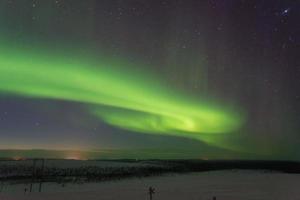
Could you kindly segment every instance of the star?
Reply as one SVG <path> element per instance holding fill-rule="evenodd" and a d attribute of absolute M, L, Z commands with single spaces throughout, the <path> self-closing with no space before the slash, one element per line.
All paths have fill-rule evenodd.
<path fill-rule="evenodd" d="M 290 8 L 287 8 L 281 12 L 281 15 L 286 15 L 290 12 Z"/>

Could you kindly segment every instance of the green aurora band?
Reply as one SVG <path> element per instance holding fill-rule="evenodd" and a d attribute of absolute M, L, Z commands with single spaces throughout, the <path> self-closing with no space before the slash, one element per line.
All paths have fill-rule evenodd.
<path fill-rule="evenodd" d="M 225 147 L 222 143 L 222 138 L 227 134 L 236 131 L 242 123 L 243 118 L 239 112 L 228 109 L 221 108 L 213 104 L 209 104 L 192 97 L 177 92 L 168 87 L 155 76 L 151 76 L 149 72 L 138 70 L 134 70 L 133 64 L 119 61 L 115 59 L 102 59 L 89 56 L 84 56 L 80 53 L 70 56 L 70 52 L 63 55 L 54 51 L 48 51 L 41 48 L 31 48 L 9 44 L 3 41 L 0 50 L 0 93 L 18 95 L 34 98 L 64 100 L 78 102 L 86 104 L 89 112 L 95 115 L 108 124 L 129 130 L 142 133 L 171 135 L 190 138 L 200 140 L 210 144 L 221 147 Z"/>

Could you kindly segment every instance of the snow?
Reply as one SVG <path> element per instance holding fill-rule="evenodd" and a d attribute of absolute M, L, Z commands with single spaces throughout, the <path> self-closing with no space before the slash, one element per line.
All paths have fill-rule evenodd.
<path fill-rule="evenodd" d="M 299 189 L 300 181 L 300 174 L 288 174 L 276 172 L 248 171 L 244 170 L 229 170 L 227 171 L 215 171 L 198 173 L 180 174 L 170 174 L 165 176 L 144 178 L 140 179 L 136 178 L 126 179 L 118 181 L 113 181 L 97 183 L 73 184 L 68 184 L 64 186 L 54 183 L 47 183 L 43 184 L 43 191 L 40 193 L 36 192 L 38 186 L 35 185 L 34 192 L 24 195 L 24 188 L 29 186 L 20 184 L 11 185 L 7 185 L 0 195 L 0 200 L 84 200 L 138 200 L 149 199 L 148 194 L 148 189 L 151 185 L 156 191 L 152 200 L 164 200 L 168 199 L 177 200 L 210 200 L 214 196 L 219 200 L 295 200 L 300 199 L 300 193 Z"/>

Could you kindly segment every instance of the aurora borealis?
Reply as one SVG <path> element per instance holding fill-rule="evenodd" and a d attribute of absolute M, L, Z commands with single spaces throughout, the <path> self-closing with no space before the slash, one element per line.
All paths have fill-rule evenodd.
<path fill-rule="evenodd" d="M 299 142 L 299 70 L 296 65 L 298 36 L 295 26 L 299 5 L 291 1 L 279 1 L 270 7 L 270 2 L 218 1 L 145 1 L 126 0 L 115 2 L 106 0 L 100 1 L 28 0 L 24 1 L 2 0 L 0 6 L 0 149 L 34 149 L 94 151 L 106 149 L 121 149 L 140 152 L 137 157 L 149 157 L 140 149 L 149 149 L 157 155 L 161 153 L 161 157 L 190 158 L 235 158 L 300 159 L 297 153 Z"/>
<path fill-rule="evenodd" d="M 1 82 L 0 91 L 8 93 L 22 95 L 34 98 L 43 98 L 73 101 L 94 105 L 89 107 L 90 111 L 109 124 L 134 131 L 139 132 L 168 134 L 188 137 L 200 139 L 202 134 L 226 133 L 237 129 L 241 122 L 237 115 L 199 102 L 190 100 L 184 96 L 168 94 L 171 92 L 166 88 L 164 88 L 162 83 L 158 84 L 153 81 L 144 74 L 131 72 L 129 66 L 125 70 L 120 67 L 115 67 L 113 62 L 98 62 L 85 59 L 72 58 L 68 57 L 43 55 L 40 50 L 31 52 L 27 49 L 19 47 L 14 50 L 8 45 L 1 48 L 0 53 L 0 74 Z M 127 67 L 127 63 L 120 63 L 123 67 Z M 105 106 L 104 110 L 99 106 Z"/>

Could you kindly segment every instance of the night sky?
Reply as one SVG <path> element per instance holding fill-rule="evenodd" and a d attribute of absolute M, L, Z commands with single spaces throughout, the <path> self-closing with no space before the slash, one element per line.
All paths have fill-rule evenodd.
<path fill-rule="evenodd" d="M 108 150 L 114 150 L 136 152 L 135 157 L 144 158 L 170 158 L 235 159 L 269 159 L 300 160 L 300 64 L 299 60 L 300 28 L 300 1 L 290 0 L 206 0 L 200 1 L 194 0 L 55 0 L 0 0 L 0 150 L 8 149 L 71 150 L 93 152 Z M 132 154 L 121 153 L 123 157 L 132 157 Z"/>

